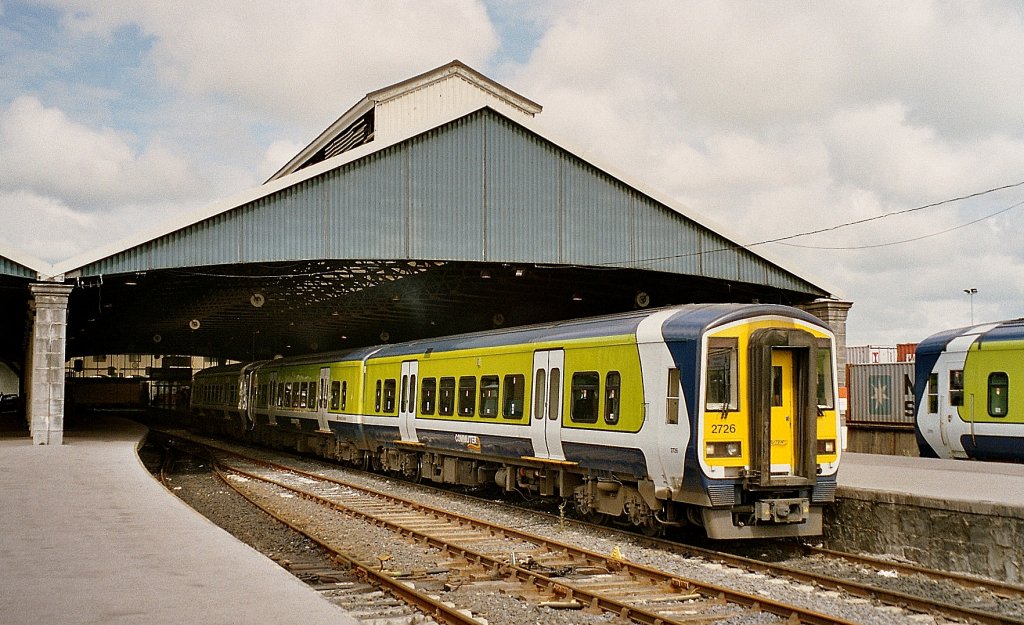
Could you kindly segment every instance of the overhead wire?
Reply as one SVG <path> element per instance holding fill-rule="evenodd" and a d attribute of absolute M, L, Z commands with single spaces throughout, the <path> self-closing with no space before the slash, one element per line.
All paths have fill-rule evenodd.
<path fill-rule="evenodd" d="M 774 243 L 801 248 L 835 250 L 850 250 L 878 248 L 911 242 L 945 234 L 986 220 L 1024 205 L 1024 200 L 974 220 L 941 231 L 897 241 L 853 246 L 823 246 L 803 245 L 784 242 L 797 238 L 833 231 L 847 227 L 932 208 L 1005 190 L 1024 186 L 1024 181 L 1004 185 L 907 209 L 898 210 L 870 217 L 842 223 L 814 230 L 792 234 L 747 244 L 737 244 L 711 249 L 664 256 L 643 258 L 630 262 L 634 266 L 668 260 L 697 256 L 707 254 L 740 250 Z M 621 265 L 616 263 L 600 263 L 604 265 Z"/>

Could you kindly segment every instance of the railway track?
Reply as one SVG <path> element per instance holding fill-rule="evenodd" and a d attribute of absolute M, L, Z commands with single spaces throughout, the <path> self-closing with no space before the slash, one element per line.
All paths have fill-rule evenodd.
<path fill-rule="evenodd" d="M 352 550 L 353 544 L 337 546 L 330 536 L 318 535 L 314 522 L 307 524 L 286 517 L 296 512 L 293 506 L 254 495 L 237 476 L 277 487 L 279 497 L 288 493 L 387 529 L 411 543 L 431 548 L 441 561 L 424 560 L 423 568 L 432 565 L 448 573 L 444 584 L 450 587 L 499 582 L 521 597 L 549 606 L 607 611 L 634 622 L 653 625 L 692 622 L 696 618 L 713 616 L 717 619 L 749 613 L 769 612 L 796 623 L 847 624 L 851 621 L 684 578 L 620 559 L 611 554 L 599 554 L 525 532 L 501 527 L 383 493 L 278 466 L 217 453 L 226 481 L 255 503 L 336 554 Z M 378 581 L 394 587 L 387 572 L 382 570 Z M 377 554 L 382 567 L 392 554 Z M 299 517 L 312 520 L 316 514 L 298 513 Z"/>
<path fill-rule="evenodd" d="M 599 553 L 589 552 L 551 539 L 511 530 L 400 498 L 382 499 L 383 494 L 371 493 L 355 485 L 286 467 L 276 467 L 262 460 L 235 455 L 237 448 L 219 450 L 219 459 L 231 472 L 224 477 L 235 486 L 247 480 L 271 485 L 278 490 L 277 501 L 285 500 L 284 492 L 318 506 L 328 506 L 376 524 L 416 544 L 424 545 L 465 563 L 477 571 L 468 577 L 463 573 L 456 583 L 504 583 L 502 590 L 560 607 L 581 607 L 615 613 L 641 623 L 692 622 L 704 610 L 720 617 L 745 613 L 770 613 L 794 623 L 844 623 L 853 621 L 688 578 Z M 664 541 L 648 540 L 659 549 L 743 569 L 748 572 L 784 578 L 819 589 L 829 589 L 944 618 L 981 623 L 1020 623 L 1013 618 L 888 591 L 880 587 L 822 575 L 797 568 Z M 971 579 L 971 583 L 1001 597 L 1020 598 L 1021 588 Z M 353 566 L 372 569 L 371 555 Z M 842 554 L 818 550 L 816 557 L 837 557 Z M 923 573 L 914 568 L 900 570 L 900 574 Z M 892 570 L 894 563 L 873 561 Z M 274 497 L 264 496 L 261 508 Z M 308 528 L 294 527 L 308 535 Z M 307 464 L 297 458 L 295 464 Z"/>

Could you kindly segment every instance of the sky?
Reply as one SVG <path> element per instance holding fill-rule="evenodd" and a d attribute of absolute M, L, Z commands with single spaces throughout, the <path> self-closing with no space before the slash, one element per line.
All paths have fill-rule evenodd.
<path fill-rule="evenodd" d="M 853 304 L 848 319 L 848 345 L 914 343 L 942 329 L 1024 316 L 1024 12 L 1020 1 L 714 1 L 332 0 L 180 0 L 0 0 L 0 245 L 55 264 L 262 183 L 365 94 L 457 59 L 544 107 L 535 122 L 572 146 L 721 225 L 728 236 Z"/>

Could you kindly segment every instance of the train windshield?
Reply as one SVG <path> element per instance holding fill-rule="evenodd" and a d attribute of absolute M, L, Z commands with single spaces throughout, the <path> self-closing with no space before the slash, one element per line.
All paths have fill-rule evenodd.
<path fill-rule="evenodd" d="M 821 408 L 831 409 L 834 405 L 833 390 L 832 367 L 832 354 L 830 349 L 824 349 L 820 348 L 816 350 L 817 358 L 816 368 L 817 374 L 817 405 Z"/>
<path fill-rule="evenodd" d="M 733 338 L 713 338 L 709 340 L 706 370 L 706 409 L 725 412 L 738 409 L 738 341 Z"/>

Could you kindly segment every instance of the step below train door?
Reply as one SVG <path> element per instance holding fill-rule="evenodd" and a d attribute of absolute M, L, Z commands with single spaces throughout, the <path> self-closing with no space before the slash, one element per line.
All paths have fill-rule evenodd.
<path fill-rule="evenodd" d="M 561 441 L 564 356 L 564 350 L 552 350 L 538 351 L 534 354 L 531 435 L 535 457 L 557 460 L 565 460 Z"/>
<path fill-rule="evenodd" d="M 415 424 L 417 393 L 418 361 L 407 361 L 402 363 L 399 408 L 399 427 L 402 441 L 417 442 Z"/>

